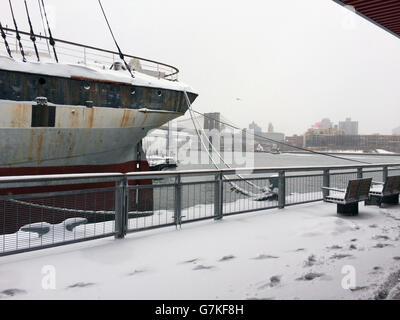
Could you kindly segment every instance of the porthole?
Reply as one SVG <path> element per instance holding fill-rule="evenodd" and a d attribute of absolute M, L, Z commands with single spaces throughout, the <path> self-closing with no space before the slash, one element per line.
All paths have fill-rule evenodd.
<path fill-rule="evenodd" d="M 131 90 L 131 95 L 135 95 L 136 94 L 136 90 L 137 89 L 133 88 Z"/>
<path fill-rule="evenodd" d="M 86 82 L 84 85 L 84 89 L 88 91 L 88 89 L 89 91 L 91 87 L 90 84 Z"/>
<path fill-rule="evenodd" d="M 160 98 L 162 95 L 162 91 L 160 90 L 159 91 L 158 89 L 157 94 Z"/>
<path fill-rule="evenodd" d="M 41 77 L 40 79 L 39 77 L 38 83 L 41 85 L 45 85 L 46 83 L 46 79 L 45 79 Z"/>

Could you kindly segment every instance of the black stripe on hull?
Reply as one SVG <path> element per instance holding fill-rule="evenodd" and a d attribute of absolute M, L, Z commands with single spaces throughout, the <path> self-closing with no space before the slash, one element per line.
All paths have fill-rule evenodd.
<path fill-rule="evenodd" d="M 38 97 L 46 97 L 50 103 L 65 105 L 86 105 L 88 101 L 92 101 L 94 106 L 99 107 L 137 109 L 144 108 L 185 113 L 187 109 L 187 105 L 182 91 L 158 88 L 135 86 L 123 83 L 117 83 L 108 81 L 67 78 L 46 75 L 0 70 L 0 100 L 25 101 L 33 101 Z M 190 99 L 192 103 L 198 96 L 193 93 L 188 93 Z"/>

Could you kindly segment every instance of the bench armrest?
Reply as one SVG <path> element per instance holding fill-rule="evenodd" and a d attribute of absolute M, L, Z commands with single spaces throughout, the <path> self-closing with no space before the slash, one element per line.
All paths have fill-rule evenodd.
<path fill-rule="evenodd" d="M 342 192 L 345 193 L 346 191 L 347 190 L 338 189 L 334 188 L 322 187 L 322 189 L 334 191 L 338 192 Z"/>

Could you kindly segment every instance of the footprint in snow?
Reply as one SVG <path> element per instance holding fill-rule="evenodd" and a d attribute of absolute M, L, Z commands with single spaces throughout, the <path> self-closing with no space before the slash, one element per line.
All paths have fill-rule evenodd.
<path fill-rule="evenodd" d="M 302 252 L 307 250 L 304 248 L 300 248 L 298 249 L 297 249 L 293 252 Z"/>
<path fill-rule="evenodd" d="M 22 294 L 26 294 L 27 292 L 25 290 L 19 289 L 7 289 L 5 290 L 0 292 L 0 299 L 2 296 L 11 297 Z"/>
<path fill-rule="evenodd" d="M 358 286 L 354 288 L 350 288 L 350 290 L 351 292 L 355 292 L 365 290 L 369 288 L 368 286 Z"/>
<path fill-rule="evenodd" d="M 317 261 L 315 255 L 310 255 L 304 263 L 304 267 L 311 267 L 315 265 Z"/>
<path fill-rule="evenodd" d="M 182 262 L 182 264 L 188 264 L 197 263 L 200 259 L 198 258 L 193 259 L 187 260 Z"/>
<path fill-rule="evenodd" d="M 146 272 L 146 270 L 144 269 L 135 269 L 134 271 L 128 274 L 128 276 L 132 276 L 140 274 Z"/>
<path fill-rule="evenodd" d="M 391 246 L 394 246 L 390 244 L 379 243 L 377 244 L 372 248 L 383 248 Z"/>
<path fill-rule="evenodd" d="M 94 283 L 93 283 L 80 282 L 76 283 L 72 285 L 68 286 L 68 288 L 84 288 L 88 287 L 93 286 L 96 284 Z"/>
<path fill-rule="evenodd" d="M 382 240 L 387 241 L 391 239 L 387 236 L 383 235 L 376 235 L 371 239 L 376 240 Z"/>
<path fill-rule="evenodd" d="M 331 255 L 330 259 L 336 259 L 338 260 L 346 258 L 353 257 L 352 255 L 348 254 L 336 254 L 332 256 Z"/>
<path fill-rule="evenodd" d="M 195 270 L 208 270 L 216 268 L 213 266 L 209 266 L 199 265 L 194 268 L 192 269 Z"/>
<path fill-rule="evenodd" d="M 400 256 L 396 256 L 392 258 L 395 259 L 393 260 L 400 261 Z"/>
<path fill-rule="evenodd" d="M 353 244 L 352 243 L 349 247 L 349 250 L 357 250 L 357 246 Z"/>
<path fill-rule="evenodd" d="M 373 271 L 368 274 L 375 274 L 373 275 L 380 274 L 383 272 L 383 268 L 379 266 L 375 266 L 373 269 Z"/>
<path fill-rule="evenodd" d="M 256 260 L 274 259 L 278 259 L 280 257 L 276 256 L 261 254 L 259 254 L 259 255 L 251 259 Z"/>
<path fill-rule="evenodd" d="M 236 257 L 233 255 L 227 255 L 229 256 L 225 256 L 218 260 L 219 262 L 223 262 L 235 259 Z"/>
<path fill-rule="evenodd" d="M 334 250 L 339 250 L 344 248 L 338 245 L 332 245 L 334 246 L 327 247 L 327 249 Z"/>
<path fill-rule="evenodd" d="M 374 224 L 370 225 L 369 224 L 369 228 L 378 228 L 378 225 Z"/>
<path fill-rule="evenodd" d="M 275 275 L 277 276 L 272 276 L 268 282 L 258 287 L 258 290 L 261 290 L 270 287 L 274 287 L 278 286 L 281 282 L 281 276 L 279 276 Z"/>
<path fill-rule="evenodd" d="M 311 272 L 309 273 L 308 273 L 301 277 L 296 279 L 296 280 L 301 281 L 310 281 L 315 279 L 318 278 L 325 276 L 325 274 L 321 273 L 317 273 Z"/>

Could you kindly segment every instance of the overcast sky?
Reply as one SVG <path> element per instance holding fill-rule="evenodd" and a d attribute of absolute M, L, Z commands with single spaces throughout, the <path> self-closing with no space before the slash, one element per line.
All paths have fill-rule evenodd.
<path fill-rule="evenodd" d="M 246 1 L 226 0 L 102 0 L 115 34 L 123 51 L 135 55 L 157 60 L 177 66 L 181 71 L 180 80 L 194 87 L 200 95 L 193 107 L 200 112 L 220 112 L 235 124 L 245 127 L 254 120 L 266 131 L 269 122 L 273 123 L 276 131 L 281 131 L 288 135 L 301 134 L 314 123 L 328 116 L 334 123 L 349 117 L 360 122 L 360 133 L 368 134 L 375 133 L 390 134 L 392 129 L 400 125 L 400 40 L 330 0 L 250 0 Z M 103 47 L 114 50 L 113 43 L 96 0 L 45 0 L 51 19 L 54 37 Z M 28 30 L 23 0 L 12 0 L 20 29 Z M 12 25 L 8 1 L 0 0 L 0 21 L 4 24 Z M 39 31 L 41 24 L 37 0 L 28 0 L 35 29 Z"/>

